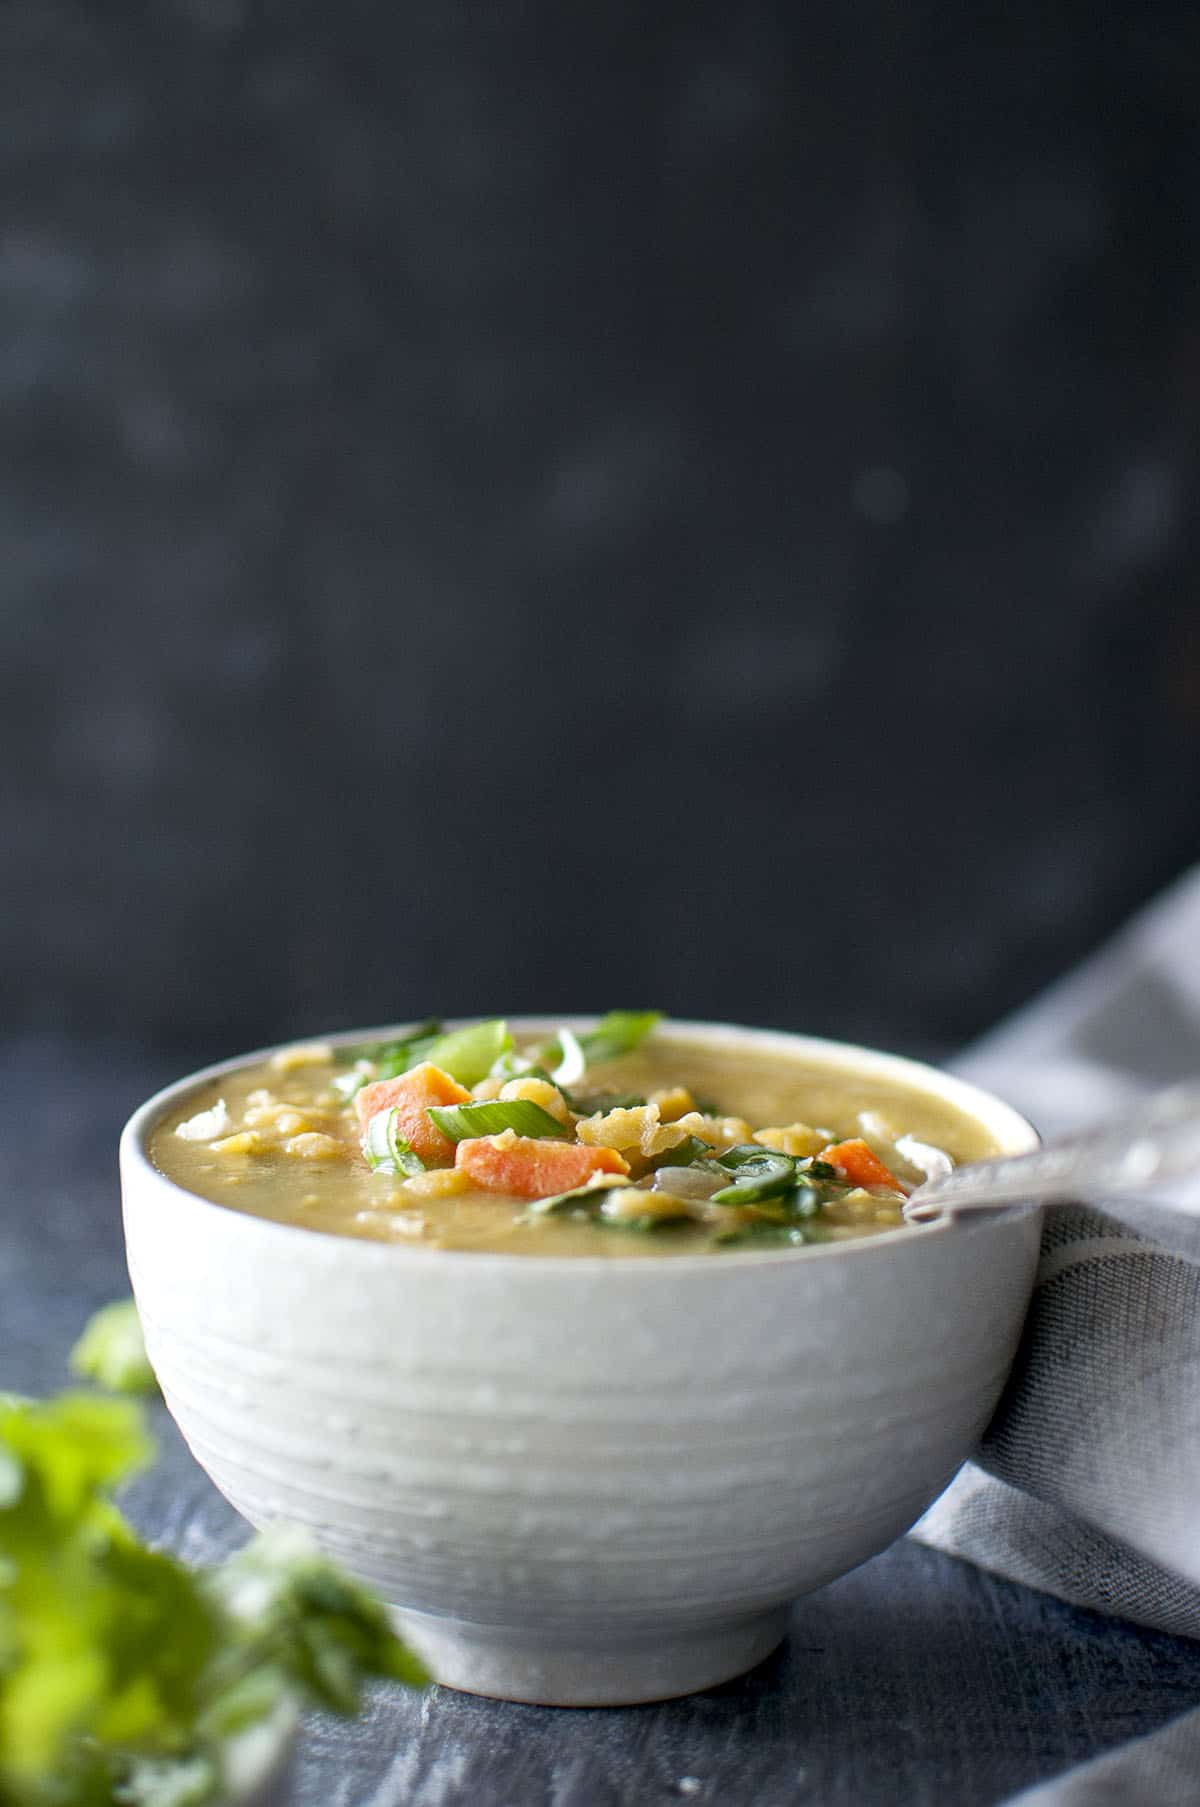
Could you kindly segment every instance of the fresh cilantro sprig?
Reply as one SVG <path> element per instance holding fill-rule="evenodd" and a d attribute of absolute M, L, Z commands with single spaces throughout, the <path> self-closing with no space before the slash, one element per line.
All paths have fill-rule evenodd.
<path fill-rule="evenodd" d="M 157 1390 L 157 1383 L 147 1355 L 141 1323 L 134 1300 L 117 1300 L 99 1309 L 90 1319 L 70 1354 L 70 1367 L 81 1378 L 89 1379 L 110 1392 L 151 1394 Z"/>
<path fill-rule="evenodd" d="M 381 1605 L 321 1557 L 300 1532 L 268 1532 L 220 1567 L 196 1574 L 168 1554 L 144 1547 L 112 1502 L 112 1489 L 153 1458 L 140 1408 L 131 1401 L 71 1392 L 46 1402 L 0 1399 L 0 1807 L 217 1807 L 229 1741 L 282 1709 L 313 1703 L 344 1713 L 356 1711 L 363 1680 L 378 1675 L 419 1687 L 426 1678 L 418 1662 L 394 1635 Z"/>

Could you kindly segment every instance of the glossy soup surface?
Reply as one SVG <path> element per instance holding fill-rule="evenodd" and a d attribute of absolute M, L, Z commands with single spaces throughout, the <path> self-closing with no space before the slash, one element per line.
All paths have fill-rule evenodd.
<path fill-rule="evenodd" d="M 847 1241 L 898 1227 L 903 1196 L 885 1186 L 828 1188 L 816 1215 L 797 1229 L 762 1221 L 771 1204 L 737 1210 L 694 1204 L 689 1215 L 612 1220 L 570 1205 L 539 1215 L 530 1199 L 481 1188 L 453 1166 L 434 1167 L 411 1178 L 371 1169 L 362 1155 L 359 1115 L 335 1090 L 334 1079 L 349 1072 L 360 1049 L 299 1045 L 201 1086 L 154 1128 L 150 1156 L 161 1172 L 196 1194 L 249 1214 L 338 1235 L 458 1250 L 629 1258 L 750 1248 L 777 1241 Z M 996 1153 L 996 1143 L 979 1123 L 933 1095 L 778 1053 L 695 1038 L 664 1024 L 630 1055 L 587 1069 L 587 1093 L 661 1095 L 660 1121 L 682 1119 L 700 1128 L 714 1158 L 756 1136 L 794 1156 L 817 1155 L 826 1142 L 865 1137 L 908 1190 L 923 1176 L 895 1152 L 894 1139 L 906 1135 L 944 1151 L 956 1164 Z M 649 1198 L 648 1212 L 674 1209 L 668 1190 L 678 1183 L 627 1143 L 628 1185 L 654 1189 L 624 1193 L 620 1209 Z"/>

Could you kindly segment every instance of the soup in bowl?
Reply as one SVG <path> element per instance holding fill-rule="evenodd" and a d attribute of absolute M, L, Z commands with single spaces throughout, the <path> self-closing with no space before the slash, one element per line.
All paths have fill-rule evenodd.
<path fill-rule="evenodd" d="M 129 1264 L 152 1362 L 185 1439 L 221 1490 L 253 1524 L 286 1518 L 309 1526 L 329 1552 L 380 1589 L 439 1681 L 485 1694 L 560 1704 L 633 1703 L 713 1685 L 763 1658 L 784 1633 L 792 1600 L 879 1551 L 905 1530 L 951 1478 L 989 1418 L 1011 1363 L 1032 1284 L 1040 1228 L 1035 1211 L 916 1227 L 902 1222 L 904 1192 L 945 1165 L 1033 1147 L 1033 1129 L 998 1099 L 915 1062 L 808 1037 L 615 1013 L 612 1017 L 376 1032 L 284 1047 L 200 1073 L 148 1101 L 124 1131 L 122 1173 Z"/>

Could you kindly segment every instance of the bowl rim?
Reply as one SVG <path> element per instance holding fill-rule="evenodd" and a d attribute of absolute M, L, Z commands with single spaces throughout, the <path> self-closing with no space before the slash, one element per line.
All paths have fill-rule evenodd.
<path fill-rule="evenodd" d="M 335 1231 L 262 1217 L 194 1192 L 162 1171 L 149 1156 L 148 1140 L 162 1118 L 188 1096 L 218 1079 L 289 1048 L 315 1043 L 345 1048 L 399 1037 L 411 1024 L 394 1022 L 382 1026 L 295 1037 L 212 1063 L 160 1088 L 133 1112 L 121 1132 L 119 1151 L 123 1197 L 134 1169 L 178 1211 L 200 1218 L 212 1215 L 233 1234 L 261 1237 L 265 1246 L 308 1245 L 310 1253 L 337 1251 L 342 1262 L 454 1265 L 476 1272 L 515 1269 L 531 1277 L 535 1271 L 658 1275 L 745 1268 L 882 1254 L 930 1237 L 984 1236 L 998 1222 L 1037 1210 L 1033 1206 L 962 1220 L 945 1217 L 843 1241 L 778 1249 L 721 1251 L 714 1265 L 714 1251 L 617 1257 L 449 1249 L 342 1235 Z M 736 1042 L 831 1067 L 893 1079 L 951 1104 L 984 1125 L 1006 1155 L 1026 1152 L 1040 1146 L 1041 1136 L 1030 1121 L 995 1093 L 917 1059 L 857 1044 L 785 1030 L 663 1016 L 662 1031 L 691 1041 Z M 565 1026 L 580 1034 L 596 1024 L 599 1015 L 573 1013 L 558 1015 L 511 1015 L 505 1019 L 518 1033 L 543 1034 Z M 472 1016 L 444 1019 L 451 1029 L 482 1020 Z"/>

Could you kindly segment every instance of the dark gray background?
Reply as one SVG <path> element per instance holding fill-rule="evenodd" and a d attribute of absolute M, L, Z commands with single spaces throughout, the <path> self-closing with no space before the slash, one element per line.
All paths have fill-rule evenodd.
<path fill-rule="evenodd" d="M 1066 966 L 1196 853 L 1200 799 L 1200 538 L 1196 523 L 1200 402 L 1200 31 L 1190 5 L 951 4 L 385 5 L 349 0 L 7 0 L 0 14 L 0 705 L 6 744 L 0 822 L 0 976 L 8 1025 L 226 1051 L 280 1034 L 426 1012 L 647 1004 L 938 1048 L 972 1033 Z"/>

